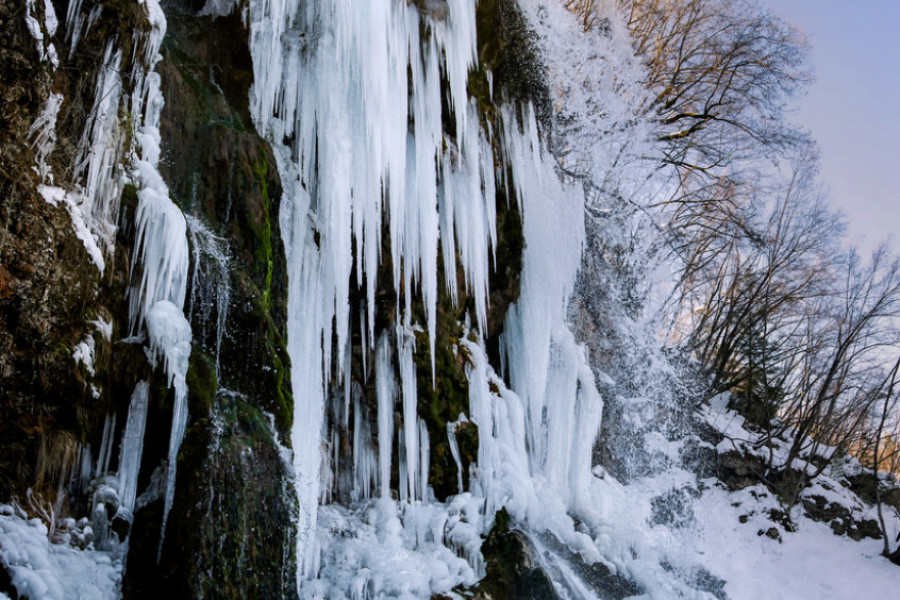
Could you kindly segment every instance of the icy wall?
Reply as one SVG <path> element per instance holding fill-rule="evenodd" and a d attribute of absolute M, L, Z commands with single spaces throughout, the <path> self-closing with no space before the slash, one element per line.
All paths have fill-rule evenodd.
<path fill-rule="evenodd" d="M 281 213 L 289 272 L 288 347 L 292 357 L 295 406 L 292 440 L 299 511 L 297 558 L 303 594 L 432 595 L 458 583 L 472 584 L 484 574 L 479 537 L 491 528 L 496 510 L 504 507 L 519 526 L 536 532 L 551 531 L 576 551 L 597 557 L 591 538 L 576 531 L 571 515 L 588 518 L 596 507 L 589 493 L 593 444 L 599 432 L 602 404 L 584 346 L 578 344 L 565 318 L 584 244 L 584 185 L 574 177 L 563 177 L 547 147 L 548 122 L 539 127 L 531 97 L 511 95 L 477 60 L 478 51 L 510 40 L 479 40 L 477 35 L 511 35 L 476 22 L 475 3 L 459 0 L 445 3 L 250 2 L 249 17 L 255 74 L 250 103 L 256 125 L 274 144 L 288 209 Z M 451 342 L 467 378 L 468 404 L 438 435 L 448 435 L 461 493 L 440 505 L 428 485 L 430 442 L 417 388 L 447 377 L 435 365 L 439 295 L 458 302 L 460 290 L 466 301 L 460 336 Z M 492 271 L 497 271 L 497 213 L 514 202 L 524 240 L 518 296 L 499 328 L 497 365 L 488 360 L 488 303 Z M 457 433 L 463 424 L 477 429 L 477 449 L 464 485 Z M 494 4 L 482 21 L 518 18 L 525 37 L 524 20 L 518 6 Z M 372 531 L 355 547 L 340 541 L 337 531 Z M 468 560 L 468 568 L 440 552 L 443 543 Z M 424 556 L 403 570 L 390 566 L 416 552 Z M 479 71 L 487 84 L 480 97 L 475 94 Z M 378 306 L 385 296 L 397 298 L 395 306 Z M 566 13 L 556 11 L 554 23 L 565 23 Z M 414 360 L 424 351 L 431 361 Z"/>
<path fill-rule="evenodd" d="M 100 547 L 123 561 L 113 566 L 123 596 L 420 598 L 457 591 L 501 597 L 536 593 L 587 598 L 640 591 L 627 573 L 634 549 L 610 535 L 604 504 L 611 491 L 594 452 L 605 406 L 597 385 L 610 386 L 603 357 L 592 356 L 586 344 L 614 318 L 593 318 L 614 301 L 583 313 L 583 292 L 604 278 L 584 276 L 585 257 L 603 254 L 598 240 L 622 225 L 600 219 L 616 207 L 610 197 L 635 191 L 617 167 L 639 155 L 633 106 L 640 90 L 628 43 L 614 18 L 588 35 L 561 3 L 504 0 L 324 1 L 124 2 L 70 2 L 61 39 L 48 8 L 28 3 L 34 52 L 52 70 L 89 52 L 97 52 L 87 127 L 80 129 L 73 168 L 58 170 L 74 103 L 49 89 L 28 130 L 36 141 L 33 163 L 45 204 L 67 212 L 95 272 L 116 282 L 95 292 L 106 309 L 92 316 L 92 334 L 69 343 L 96 405 L 88 425 L 72 428 L 73 468 Z M 660 565 L 644 568 L 641 584 L 650 588 L 665 579 Z M 134 33 L 102 27 L 124 13 Z M 529 577 L 501 573 L 527 563 Z"/>

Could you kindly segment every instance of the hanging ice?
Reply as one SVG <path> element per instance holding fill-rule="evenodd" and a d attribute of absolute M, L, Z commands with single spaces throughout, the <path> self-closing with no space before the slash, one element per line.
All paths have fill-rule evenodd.
<path fill-rule="evenodd" d="M 491 126 L 483 126 L 466 86 L 476 57 L 475 1 L 448 0 L 445 11 L 419 11 L 417 3 L 394 0 L 300 2 L 296 0 L 255 0 L 250 3 L 251 50 L 255 77 L 250 106 L 258 130 L 273 142 L 284 191 L 281 220 L 288 265 L 288 344 L 296 411 L 292 436 L 300 511 L 297 554 L 302 578 L 315 573 L 322 548 L 313 546 L 317 517 L 320 486 L 341 482 L 341 468 L 351 469 L 353 498 L 368 498 L 374 481 L 383 500 L 391 498 L 393 472 L 400 498 L 410 505 L 428 499 L 429 438 L 417 413 L 416 330 L 427 332 L 433 362 L 439 255 L 449 296 L 455 297 L 459 264 L 468 296 L 474 300 L 475 338 L 486 333 L 489 269 L 497 243 L 495 202 L 498 185 L 511 186 L 523 215 L 526 244 L 520 299 L 507 316 L 502 347 L 511 382 L 509 389 L 490 368 L 480 343 L 462 342 L 475 362 L 469 374 L 471 420 L 479 427 L 479 451 L 472 486 L 489 504 L 478 513 L 476 531 L 488 524 L 495 508 L 511 503 L 517 517 L 543 528 L 550 521 L 536 515 L 564 514 L 578 503 L 567 487 L 582 485 L 583 472 L 590 478 L 591 445 L 598 429 L 601 405 L 585 355 L 566 326 L 566 307 L 580 260 L 584 236 L 582 189 L 561 184 L 553 161 L 541 147 L 534 111 L 528 104 L 501 109 Z M 353 355 L 348 344 L 352 334 L 362 337 L 362 373 L 375 376 L 375 432 L 369 430 L 368 413 L 347 375 Z M 398 301 L 391 328 L 376 332 L 375 315 L 379 273 L 390 273 Z M 334 426 L 348 427 L 353 408 L 353 461 L 341 467 Z M 540 511 L 536 484 L 552 491 L 552 510 Z M 360 315 L 351 314 L 351 290 L 360 289 Z M 448 431 L 454 461 L 462 468 L 454 431 Z M 412 312 L 416 297 L 424 309 L 424 323 L 417 323 Z"/>
<path fill-rule="evenodd" d="M 123 433 L 120 449 L 118 472 L 118 485 L 121 507 L 129 511 L 133 510 L 137 489 L 137 481 L 143 450 L 144 435 L 146 424 L 149 395 L 149 385 L 145 380 L 137 384 L 132 395 L 125 429 Z"/>
<path fill-rule="evenodd" d="M 320 454 L 324 409 L 333 375 L 340 381 L 351 325 L 349 298 L 352 278 L 364 290 L 363 345 L 370 350 L 375 344 L 374 314 L 382 231 L 390 238 L 394 286 L 404 299 L 407 313 L 414 293 L 424 296 L 427 330 L 433 331 L 437 290 L 439 222 L 455 229 L 461 242 L 460 260 L 478 306 L 479 324 L 484 325 L 488 255 L 494 240 L 493 154 L 466 94 L 467 75 L 475 56 L 474 2 L 452 0 L 446 20 L 430 21 L 428 33 L 419 26 L 421 17 L 413 5 L 392 0 L 358 3 L 345 0 L 305 3 L 288 0 L 251 1 L 250 23 L 255 79 L 250 101 L 257 127 L 274 141 L 285 195 L 281 218 L 289 270 L 288 350 L 294 357 L 292 375 L 296 402 L 293 438 L 301 511 L 300 558 L 315 518 Z M 458 143 L 447 139 L 442 128 L 440 80 L 449 81 L 450 102 Z M 410 410 L 404 433 L 408 460 L 418 466 L 418 423 Z M 390 447 L 379 450 L 381 493 L 387 494 Z M 417 496 L 418 468 L 408 470 L 404 488 Z M 455 253 L 445 253 L 447 284 L 453 284 Z M 388 433 L 386 416 L 379 414 L 379 440 Z M 379 392 L 379 402 L 387 408 L 385 396 Z"/>
<path fill-rule="evenodd" d="M 188 276 L 189 256 L 186 221 L 180 210 L 170 199 L 168 189 L 157 168 L 160 156 L 160 117 L 164 102 L 160 88 L 160 76 L 152 69 L 161 58 L 159 48 L 166 29 L 165 17 L 157 0 L 144 0 L 151 28 L 142 39 L 147 63 L 137 66 L 134 75 L 134 90 L 129 100 L 133 114 L 143 115 L 141 125 L 136 132 L 139 149 L 131 176 L 137 188 L 138 202 L 136 217 L 135 247 L 132 257 L 132 271 L 141 273 L 137 285 L 130 289 L 130 326 L 133 334 L 146 327 L 151 360 L 155 363 L 161 359 L 169 384 L 174 390 L 174 402 L 168 452 L 168 464 L 159 550 L 161 554 L 168 516 L 173 503 L 178 451 L 185 431 L 187 420 L 187 387 L 186 378 L 192 338 L 191 327 L 183 312 Z"/>

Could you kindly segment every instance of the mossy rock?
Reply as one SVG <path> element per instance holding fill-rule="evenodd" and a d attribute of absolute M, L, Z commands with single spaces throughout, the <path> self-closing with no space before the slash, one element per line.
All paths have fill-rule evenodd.
<path fill-rule="evenodd" d="M 252 63 L 246 43 L 247 33 L 238 11 L 224 18 L 196 17 L 192 6 L 177 3 L 167 6 L 168 30 L 163 46 L 164 59 L 158 68 L 166 101 L 161 124 L 164 158 L 160 168 L 174 199 L 186 213 L 194 215 L 227 245 L 229 257 L 227 278 L 231 293 L 226 329 L 219 349 L 216 328 L 193 323 L 195 331 L 205 332 L 193 342 L 219 361 L 220 387 L 245 394 L 254 403 L 275 416 L 280 435 L 287 440 L 293 413 L 289 359 L 286 347 L 286 264 L 278 226 L 281 186 L 271 149 L 255 132 L 249 113 L 249 88 L 252 81 Z"/>
<path fill-rule="evenodd" d="M 295 505 L 287 471 L 265 414 L 238 395 L 222 392 L 217 394 L 212 412 L 208 417 L 194 421 L 186 433 L 179 458 L 175 500 L 170 514 L 161 562 L 158 567 L 141 567 L 137 573 L 126 572 L 125 598 L 148 598 L 167 593 L 176 597 L 257 598 L 296 598 L 293 530 L 288 527 L 273 527 L 271 523 L 290 523 L 294 518 Z M 155 565 L 155 544 L 150 557 L 147 548 L 132 545 L 129 561 L 138 560 Z M 145 524 L 144 528 L 151 532 L 159 530 Z"/>
<path fill-rule="evenodd" d="M 534 34 L 529 30 L 526 19 L 514 0 L 479 0 L 476 9 L 476 19 L 479 68 L 469 75 L 469 94 L 477 99 L 484 116 L 493 121 L 495 108 L 502 100 L 520 103 L 531 102 L 540 121 L 548 125 L 552 109 L 545 71 L 539 59 Z M 492 73 L 494 91 L 499 94 L 497 98 L 490 98 L 487 71 Z"/>
<path fill-rule="evenodd" d="M 501 508 L 495 515 L 495 523 L 482 545 L 482 552 L 486 567 L 486 575 L 473 589 L 466 592 L 472 597 L 481 600 L 514 600 L 522 598 L 530 598 L 536 600 L 556 600 L 560 598 L 547 575 L 537 565 L 534 548 L 523 533 L 512 528 L 511 518 L 505 508 Z"/>

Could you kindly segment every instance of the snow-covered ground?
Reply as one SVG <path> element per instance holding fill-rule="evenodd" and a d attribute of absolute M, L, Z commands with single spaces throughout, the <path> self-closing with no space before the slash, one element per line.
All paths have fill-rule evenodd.
<path fill-rule="evenodd" d="M 12 583 L 20 597 L 26 597 L 32 600 L 111 600 L 119 597 L 122 571 L 122 563 L 111 558 L 109 554 L 91 549 L 82 550 L 67 544 L 54 544 L 49 541 L 47 525 L 37 519 L 26 520 L 13 514 L 12 508 L 5 506 L 0 511 L 0 566 L 9 573 Z M 0 600 L 7 598 L 1 591 Z"/>
<path fill-rule="evenodd" d="M 769 518 L 771 511 L 786 511 L 772 492 L 759 484 L 731 492 L 716 478 L 701 479 L 680 468 L 670 468 L 657 475 L 622 486 L 607 476 L 597 482 L 604 500 L 604 527 L 613 551 L 619 553 L 615 562 L 648 588 L 650 598 L 689 597 L 658 578 L 657 564 L 670 565 L 673 579 L 697 580 L 699 566 L 720 581 L 722 596 L 735 600 L 783 599 L 798 600 L 846 600 L 895 597 L 900 587 L 900 568 L 881 556 L 882 541 L 869 538 L 858 541 L 834 533 L 828 523 L 810 520 L 799 503 L 790 512 L 794 532 Z M 865 503 L 835 479 L 823 473 L 801 496 L 820 495 L 849 509 L 856 520 L 876 518 L 875 508 Z M 706 420 L 737 439 L 754 440 L 754 434 L 743 427 L 743 419 L 720 404 L 705 411 Z M 900 531 L 900 516 L 891 507 L 884 508 L 891 539 Z M 666 498 L 664 510 L 654 513 L 654 498 Z M 674 458 L 682 445 L 673 443 L 670 448 Z M 658 514 L 666 514 L 668 521 L 655 524 Z"/>

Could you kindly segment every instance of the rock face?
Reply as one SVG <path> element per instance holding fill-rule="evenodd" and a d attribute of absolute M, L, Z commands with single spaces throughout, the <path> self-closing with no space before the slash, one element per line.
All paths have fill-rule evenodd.
<path fill-rule="evenodd" d="M 282 456 L 278 439 L 288 440 L 292 410 L 288 358 L 284 344 L 285 310 L 285 260 L 277 222 L 281 188 L 270 147 L 255 133 L 247 106 L 252 75 L 246 32 L 238 14 L 219 18 L 197 17 L 188 4 L 173 2 L 166 5 L 167 32 L 158 69 L 166 102 L 161 121 L 163 152 L 160 169 L 173 198 L 189 218 L 193 260 L 188 307 L 194 338 L 188 381 L 190 419 L 179 459 L 176 494 L 159 565 L 155 567 L 156 529 L 148 526 L 146 543 L 132 543 L 129 564 L 125 585 L 125 597 L 156 597 L 162 591 L 182 597 L 255 598 L 290 598 L 294 594 L 293 535 L 291 530 L 292 494 L 288 479 L 289 457 Z"/>
<path fill-rule="evenodd" d="M 160 561 L 156 563 L 163 510 L 159 483 L 166 457 L 173 398 L 164 377 L 152 370 L 140 345 L 122 341 L 130 335 L 128 299 L 137 197 L 135 187 L 126 184 L 121 194 L 118 227 L 102 273 L 73 227 L 72 218 L 62 203 L 51 205 L 38 191 L 49 180 L 36 167 L 35 133 L 31 129 L 51 94 L 61 94 L 55 149 L 45 159 L 59 187 L 69 186 L 105 45 L 115 37 L 122 46 L 121 73 L 132 71 L 132 32 L 150 30 L 145 4 L 115 0 L 83 0 L 80 14 L 97 13 L 70 54 L 65 21 L 67 2 L 53 2 L 61 25 L 45 35 L 60 51 L 60 68 L 43 59 L 26 23 L 26 8 L 21 0 L 1 0 L 0 5 L 0 132 L 0 415 L 0 502 L 23 497 L 30 487 L 39 498 L 52 499 L 69 484 L 63 511 L 77 518 L 90 515 L 90 490 L 69 485 L 87 450 L 92 464 L 98 461 L 106 416 L 117 416 L 111 439 L 121 439 L 133 388 L 139 380 L 150 381 L 150 401 L 134 519 L 113 521 L 114 533 L 131 535 L 123 595 L 133 599 L 169 593 L 178 597 L 289 598 L 296 593 L 291 522 L 294 508 L 286 452 L 279 440 L 287 440 L 292 410 L 288 358 L 285 348 L 285 264 L 278 223 L 281 187 L 269 146 L 254 131 L 247 105 L 252 76 L 245 29 L 238 15 L 215 19 L 195 16 L 204 2 L 163 2 L 168 28 L 158 69 L 166 102 L 161 121 L 162 157 L 159 169 L 174 201 L 186 215 L 192 259 L 185 310 L 194 334 L 188 375 L 188 426 L 179 457 L 175 497 Z M 74 360 L 82 342 L 93 347 L 89 360 Z M 118 470 L 118 452 L 110 451 L 109 471 Z M 118 116 L 131 127 L 141 116 L 122 113 Z M 42 1 L 37 3 L 38 21 L 45 18 Z M 123 78 L 123 92 L 130 93 L 130 80 Z"/>
<path fill-rule="evenodd" d="M 830 502 L 822 496 L 814 495 L 803 499 L 802 504 L 807 515 L 814 520 L 827 522 L 836 535 L 845 535 L 857 541 L 867 538 L 882 539 L 882 534 L 878 522 L 873 519 L 854 519 L 851 509 L 836 502 Z"/>
<path fill-rule="evenodd" d="M 53 494 L 71 466 L 77 444 L 88 440 L 102 422 L 102 413 L 88 384 L 89 373 L 72 358 L 76 345 L 94 332 L 90 320 L 111 318 L 109 308 L 102 304 L 101 291 L 117 285 L 114 273 L 103 278 L 73 229 L 71 218 L 64 207 L 51 205 L 37 192 L 41 179 L 35 168 L 34 133 L 30 131 L 52 91 L 75 89 L 79 84 L 41 59 L 35 41 L 26 27 L 24 3 L 14 0 L 0 1 L 0 88 L 4 91 L 0 110 L 0 280 L 0 414 L 0 501 L 23 495 L 30 486 L 42 495 Z M 72 123 L 85 117 L 80 106 L 67 106 L 59 114 L 57 153 L 47 158 L 61 180 L 75 161 L 63 151 L 77 141 Z M 103 377 L 103 364 L 93 364 L 98 379 Z M 101 343 L 95 355 L 109 351 L 108 345 Z M 75 56 L 74 64 L 84 57 Z"/>
<path fill-rule="evenodd" d="M 474 592 L 474 597 L 480 600 L 512 600 L 518 598 L 532 598 L 536 600 L 558 600 L 559 597 L 547 575 L 538 566 L 534 555 L 535 550 L 528 540 L 521 532 L 510 529 L 510 519 L 504 508 L 497 513 L 494 527 L 483 544 L 482 549 L 486 563 L 486 577 L 479 583 Z"/>

